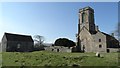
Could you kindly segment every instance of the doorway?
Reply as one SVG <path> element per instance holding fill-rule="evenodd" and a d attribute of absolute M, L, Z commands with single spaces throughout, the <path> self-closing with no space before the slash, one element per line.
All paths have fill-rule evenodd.
<path fill-rule="evenodd" d="M 57 49 L 57 52 L 59 52 L 59 49 Z"/>
<path fill-rule="evenodd" d="M 107 53 L 111 52 L 109 51 L 111 50 L 107 49 Z"/>

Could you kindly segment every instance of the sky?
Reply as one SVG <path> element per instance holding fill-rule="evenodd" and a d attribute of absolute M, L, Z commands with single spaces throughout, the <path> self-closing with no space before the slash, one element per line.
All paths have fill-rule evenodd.
<path fill-rule="evenodd" d="M 35 35 L 40 35 L 45 37 L 45 42 L 48 43 L 54 43 L 55 40 L 59 38 L 67 38 L 71 40 L 76 41 L 76 37 L 75 34 L 77 33 L 78 27 L 78 15 L 79 9 L 83 8 L 87 6 L 89 6 L 94 9 L 95 13 L 94 12 L 95 20 L 95 24 L 99 26 L 99 28 L 101 31 L 109 34 L 114 31 L 117 25 L 118 21 L 118 3 L 116 2 L 2 2 L 4 3 L 0 3 L 0 40 L 5 32 L 19 34 L 27 35 L 31 35 L 32 37 Z"/>

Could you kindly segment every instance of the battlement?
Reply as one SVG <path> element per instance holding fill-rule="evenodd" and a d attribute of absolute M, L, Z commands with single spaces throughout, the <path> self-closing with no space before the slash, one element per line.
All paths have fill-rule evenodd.
<path fill-rule="evenodd" d="M 95 11 L 90 7 L 88 6 L 86 7 L 85 7 L 81 9 L 79 9 L 79 13 L 80 13 L 84 11 L 89 10 L 93 12 Z"/>

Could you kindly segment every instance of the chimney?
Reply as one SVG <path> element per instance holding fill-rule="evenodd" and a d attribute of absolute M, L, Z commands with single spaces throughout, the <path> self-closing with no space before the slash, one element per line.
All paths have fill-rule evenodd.
<path fill-rule="evenodd" d="M 114 37 L 114 33 L 110 33 L 112 34 L 110 35 Z"/>
<path fill-rule="evenodd" d="M 99 31 L 99 27 L 97 25 L 96 27 L 96 31 Z"/>

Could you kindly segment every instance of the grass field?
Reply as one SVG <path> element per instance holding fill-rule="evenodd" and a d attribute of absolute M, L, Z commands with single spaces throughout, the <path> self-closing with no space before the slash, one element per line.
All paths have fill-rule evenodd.
<path fill-rule="evenodd" d="M 101 53 L 102 57 L 98 58 L 100 57 L 95 57 L 95 53 L 63 53 L 43 51 L 38 51 L 34 52 L 23 53 L 17 52 L 3 52 L 2 54 L 2 58 L 3 62 L 2 63 L 3 66 L 24 66 L 22 65 L 27 66 L 118 66 L 118 53 Z"/>

